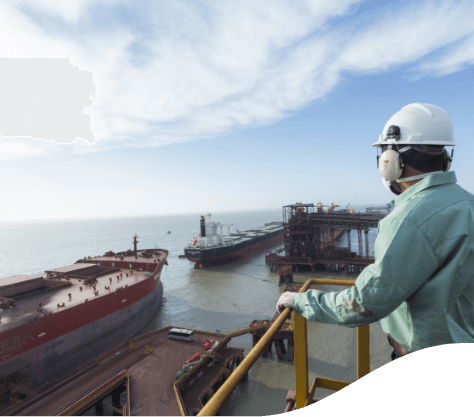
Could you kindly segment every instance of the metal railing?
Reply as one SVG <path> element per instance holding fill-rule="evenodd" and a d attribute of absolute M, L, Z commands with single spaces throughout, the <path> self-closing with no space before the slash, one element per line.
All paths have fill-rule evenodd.
<path fill-rule="evenodd" d="M 304 407 L 311 404 L 317 387 L 335 390 L 339 390 L 350 384 L 349 382 L 317 377 L 313 381 L 310 391 L 308 380 L 307 327 L 306 319 L 293 312 L 294 323 L 294 356 L 295 378 L 295 405 L 297 409 Z M 198 415 L 203 416 L 215 415 L 239 383 L 245 376 L 270 342 L 275 334 L 290 315 L 292 310 L 287 307 L 280 315 L 269 329 L 219 389 L 205 405 Z M 357 380 L 370 372 L 369 325 L 365 325 L 357 328 Z M 355 282 L 351 280 L 321 279 L 311 279 L 304 284 L 299 293 L 306 292 L 312 284 L 346 286 L 353 286 Z"/>

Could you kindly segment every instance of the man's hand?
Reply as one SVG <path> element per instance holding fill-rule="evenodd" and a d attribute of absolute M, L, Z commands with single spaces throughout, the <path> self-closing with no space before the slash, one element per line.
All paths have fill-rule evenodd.
<path fill-rule="evenodd" d="M 284 292 L 280 297 L 277 303 L 277 311 L 280 315 L 281 314 L 285 308 L 290 307 L 288 308 L 294 309 L 294 299 L 297 294 L 296 292 Z"/>

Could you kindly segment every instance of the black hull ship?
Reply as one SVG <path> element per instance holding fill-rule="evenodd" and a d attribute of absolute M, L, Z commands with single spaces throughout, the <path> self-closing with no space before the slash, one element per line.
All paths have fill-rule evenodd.
<path fill-rule="evenodd" d="M 192 241 L 184 250 L 187 259 L 195 263 L 195 267 L 205 266 L 227 262 L 246 258 L 282 243 L 283 239 L 283 228 L 281 222 L 268 223 L 263 226 L 244 231 L 236 231 L 230 234 L 230 225 L 224 225 L 210 221 L 210 214 L 207 214 L 208 221 L 206 222 L 204 216 L 201 217 L 200 233 L 196 233 Z M 229 227 L 228 232 L 225 236 L 222 231 L 224 226 Z"/>

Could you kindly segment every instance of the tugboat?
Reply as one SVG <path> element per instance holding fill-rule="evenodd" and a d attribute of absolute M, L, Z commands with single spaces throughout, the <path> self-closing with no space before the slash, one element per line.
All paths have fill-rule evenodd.
<path fill-rule="evenodd" d="M 246 258 L 251 256 L 268 248 L 275 246 L 283 241 L 283 227 L 281 222 L 276 222 L 268 223 L 264 226 L 255 228 L 241 232 L 237 230 L 233 233 L 229 232 L 232 225 L 227 225 L 210 221 L 211 215 L 209 212 L 206 217 L 201 216 L 200 225 L 200 233 L 195 233 L 191 243 L 186 246 L 184 250 L 186 258 L 190 261 L 195 263 L 195 268 Z M 223 227 L 227 227 L 227 234 L 223 235 Z"/>

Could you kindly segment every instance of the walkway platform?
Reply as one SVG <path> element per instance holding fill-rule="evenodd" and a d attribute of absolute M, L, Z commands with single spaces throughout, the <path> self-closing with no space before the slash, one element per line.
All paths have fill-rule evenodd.
<path fill-rule="evenodd" d="M 35 394 L 2 411 L 2 415 L 78 415 L 94 407 L 98 414 L 105 407 L 113 409 L 115 415 L 190 415 L 200 409 L 229 376 L 243 358 L 243 349 L 228 347 L 228 342 L 235 336 L 248 333 L 254 329 L 247 328 L 228 335 L 217 333 L 194 330 L 195 339 L 191 342 L 168 339 L 167 335 L 171 326 L 135 338 L 120 345 L 59 380 L 44 386 Z M 196 353 L 201 354 L 201 360 L 194 365 L 177 380 L 176 376 L 178 371 L 183 369 L 183 365 Z M 202 343 L 206 340 L 212 341 L 212 347 L 207 351 Z"/>

